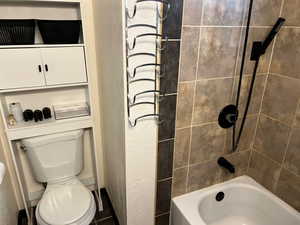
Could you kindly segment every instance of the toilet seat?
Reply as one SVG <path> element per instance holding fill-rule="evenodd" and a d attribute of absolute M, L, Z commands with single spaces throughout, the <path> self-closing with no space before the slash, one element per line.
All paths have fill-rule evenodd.
<path fill-rule="evenodd" d="M 95 214 L 96 208 L 94 199 L 92 194 L 80 181 L 76 179 L 72 179 L 64 183 L 48 184 L 45 192 L 42 198 L 38 204 L 36 212 L 37 221 L 39 225 L 88 225 L 92 220 Z"/>

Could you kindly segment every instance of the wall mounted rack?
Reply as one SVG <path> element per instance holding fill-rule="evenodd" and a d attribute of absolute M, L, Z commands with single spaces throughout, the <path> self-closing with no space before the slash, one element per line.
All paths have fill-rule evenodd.
<path fill-rule="evenodd" d="M 159 97 L 164 95 L 159 89 L 159 78 L 163 77 L 166 69 L 159 63 L 160 59 L 160 52 L 166 50 L 168 45 L 168 37 L 161 34 L 161 21 L 167 18 L 170 7 L 170 3 L 166 0 L 137 0 L 133 6 L 133 10 L 132 14 L 128 8 L 126 8 L 126 49 L 127 91 L 127 108 L 129 125 L 134 128 L 140 120 L 155 118 L 154 119 L 159 120 L 159 116 L 158 107 Z M 142 5 L 142 3 L 156 4 L 157 15 L 156 24 L 139 23 L 135 23 L 135 16 L 137 15 L 139 7 L 146 7 L 146 5 Z M 150 43 L 153 42 L 153 46 L 146 49 L 143 48 L 143 43 Z M 165 15 L 161 15 L 161 12 L 166 12 Z M 161 44 L 164 39 L 164 46 Z M 139 30 L 134 32 L 134 29 Z M 138 107 L 145 107 L 142 109 Z"/>

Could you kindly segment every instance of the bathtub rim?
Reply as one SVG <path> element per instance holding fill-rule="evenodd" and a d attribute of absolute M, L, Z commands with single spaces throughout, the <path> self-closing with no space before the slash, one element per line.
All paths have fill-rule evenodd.
<path fill-rule="evenodd" d="M 300 212 L 299 212 L 274 194 L 270 191 L 258 183 L 252 178 L 246 175 L 243 175 L 224 182 L 220 183 L 191 192 L 185 194 L 180 196 L 175 197 L 172 199 L 171 214 L 172 216 L 173 207 L 180 211 L 181 214 L 187 222 L 191 224 L 196 222 L 200 225 L 205 225 L 206 224 L 201 217 L 198 208 L 201 200 L 207 196 L 213 193 L 224 190 L 225 186 L 227 189 L 231 187 L 244 187 L 252 189 L 261 193 L 265 195 L 269 198 L 274 201 L 282 207 L 286 209 L 288 213 L 294 215 L 300 219 Z M 195 207 L 198 210 L 191 210 L 191 206 Z"/>

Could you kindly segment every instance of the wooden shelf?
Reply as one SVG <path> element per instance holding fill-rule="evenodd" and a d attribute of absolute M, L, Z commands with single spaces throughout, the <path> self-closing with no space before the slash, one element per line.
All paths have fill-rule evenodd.
<path fill-rule="evenodd" d="M 50 2 L 65 3 L 79 3 L 83 0 L 26 0 L 29 2 L 45 2 L 52 3 Z M 20 0 L 15 0 L 18 1 L 22 1 Z M 9 0 L 5 0 L 7 1 Z"/>
<path fill-rule="evenodd" d="M 26 0 L 26 2 L 39 3 L 39 2 L 52 3 L 67 3 L 65 4 L 72 3 L 81 3 L 82 0 Z M 22 2 L 23 4 L 24 0 L 23 1 L 21 0 L 14 0 L 14 2 Z M 2 0 L 5 2 L 10 2 L 13 0 Z"/>
<path fill-rule="evenodd" d="M 37 123 L 33 122 L 23 122 L 14 126 L 15 127 L 9 127 L 6 131 L 8 139 L 12 141 L 13 140 L 17 140 L 32 137 L 51 134 L 54 133 L 62 132 L 79 129 L 85 128 L 89 128 L 93 126 L 92 119 L 89 115 L 84 117 L 80 117 L 60 120 L 56 120 L 54 119 L 42 121 Z"/>
<path fill-rule="evenodd" d="M 49 86 L 31 87 L 27 88 L 9 89 L 0 89 L 0 93 L 12 93 L 28 91 L 41 90 L 53 89 L 60 88 L 76 87 L 83 86 L 88 86 L 88 83 L 86 82 L 84 83 L 79 83 L 69 84 L 55 85 Z"/>
<path fill-rule="evenodd" d="M 58 47 L 84 47 L 84 44 L 82 43 L 78 44 L 41 44 L 25 45 L 0 45 L 0 49 L 9 49 L 26 48 L 49 48 L 53 47 L 51 48 Z"/>

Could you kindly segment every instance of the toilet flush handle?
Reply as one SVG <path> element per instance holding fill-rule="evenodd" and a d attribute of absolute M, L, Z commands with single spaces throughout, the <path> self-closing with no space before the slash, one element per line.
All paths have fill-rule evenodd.
<path fill-rule="evenodd" d="M 16 147 L 18 150 L 22 150 L 24 152 L 28 151 L 27 150 L 25 145 L 20 142 L 18 142 L 16 143 Z"/>
<path fill-rule="evenodd" d="M 20 147 L 20 149 L 24 152 L 26 152 L 27 151 L 26 146 L 21 144 Z"/>
<path fill-rule="evenodd" d="M 19 150 L 22 150 L 24 152 L 28 151 L 27 150 L 25 145 L 20 141 L 19 140 L 16 144 L 16 148 Z"/>

